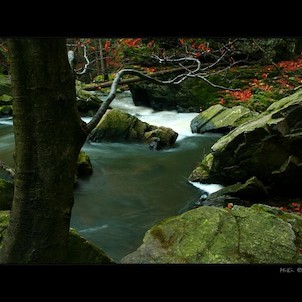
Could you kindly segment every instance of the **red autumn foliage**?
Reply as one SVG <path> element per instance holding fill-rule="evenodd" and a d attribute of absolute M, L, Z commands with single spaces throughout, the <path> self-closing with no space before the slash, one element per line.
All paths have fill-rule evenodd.
<path fill-rule="evenodd" d="M 140 43 L 142 39 L 140 38 L 127 38 L 123 40 L 122 39 L 122 44 L 125 45 L 127 45 L 129 47 L 137 47 L 139 43 L 139 41 Z"/>
<path fill-rule="evenodd" d="M 202 43 L 198 45 L 197 48 L 205 52 L 210 52 L 210 48 L 208 47 L 206 43 Z"/>
<path fill-rule="evenodd" d="M 228 93 L 229 95 L 234 97 L 235 98 L 239 101 L 243 102 L 251 98 L 252 96 L 251 88 L 247 88 L 247 89 L 239 91 L 228 91 Z"/>
<path fill-rule="evenodd" d="M 151 73 L 156 71 L 157 69 L 154 67 L 149 67 L 145 69 L 145 71 Z"/>
<path fill-rule="evenodd" d="M 180 38 L 179 41 L 182 46 L 185 42 L 186 41 L 182 38 Z"/>
<path fill-rule="evenodd" d="M 293 71 L 297 70 L 302 68 L 302 57 L 301 55 L 298 59 L 294 60 L 289 60 L 278 62 L 276 65 L 280 68 L 282 68 L 284 72 Z M 265 71 L 271 71 L 275 69 L 275 66 L 273 65 L 268 65 L 262 70 Z"/>
<path fill-rule="evenodd" d="M 266 91 L 270 91 L 272 90 L 270 86 L 266 84 L 261 80 L 259 80 L 255 78 L 256 79 L 251 79 L 250 82 L 250 86 L 255 87 L 261 90 Z M 263 77 L 268 78 L 267 77 L 267 75 L 268 74 L 264 74 L 261 76 L 266 75 L 266 76 Z"/>
<path fill-rule="evenodd" d="M 266 79 L 268 75 L 267 73 L 263 73 L 262 76 L 263 79 Z"/>
<path fill-rule="evenodd" d="M 291 202 L 286 206 L 279 207 L 279 209 L 285 212 L 289 212 L 298 214 L 302 215 L 302 202 L 298 202 L 294 201 L 296 202 Z"/>
<path fill-rule="evenodd" d="M 284 86 L 289 89 L 292 88 L 294 88 L 294 86 L 289 83 L 285 78 L 279 78 L 277 81 Z"/>
<path fill-rule="evenodd" d="M 104 50 L 105 52 L 109 52 L 111 43 L 109 40 L 106 40 L 104 46 Z"/>
<path fill-rule="evenodd" d="M 153 46 L 155 41 L 154 40 L 150 40 L 152 41 L 148 42 L 147 46 L 148 48 L 152 48 L 152 46 Z"/>
<path fill-rule="evenodd" d="M 277 65 L 278 67 L 283 68 L 284 71 L 293 71 L 302 68 L 302 56 L 295 60 L 290 60 L 279 62 Z"/>

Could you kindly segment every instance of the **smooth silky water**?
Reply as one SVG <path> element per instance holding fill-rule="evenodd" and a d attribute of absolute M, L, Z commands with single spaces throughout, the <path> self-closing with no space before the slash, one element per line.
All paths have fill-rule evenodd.
<path fill-rule="evenodd" d="M 74 192 L 75 200 L 71 220 L 71 227 L 77 229 L 82 236 L 101 248 L 118 263 L 126 255 L 134 251 L 141 245 L 145 232 L 163 219 L 180 213 L 201 196 L 201 188 L 189 182 L 188 177 L 197 164 L 210 149 L 220 136 L 216 134 L 192 134 L 190 128 L 190 122 L 198 113 L 179 113 L 172 111 L 155 112 L 149 108 L 134 105 L 129 91 L 118 95 L 111 105 L 112 108 L 118 108 L 136 116 L 142 120 L 154 125 L 170 127 L 179 134 L 178 138 L 174 147 L 167 150 L 150 150 L 147 144 L 129 143 L 85 143 L 82 149 L 89 155 L 93 168 L 93 174 L 89 176 L 80 178 Z M 14 136 L 11 119 L 4 118 L 0 120 L 0 160 L 13 167 Z M 216 190 L 216 187 L 203 185 L 202 189 L 206 191 Z M 83 121 L 89 121 L 90 117 L 84 117 Z M 5 175 L 0 169 L 0 178 Z"/>

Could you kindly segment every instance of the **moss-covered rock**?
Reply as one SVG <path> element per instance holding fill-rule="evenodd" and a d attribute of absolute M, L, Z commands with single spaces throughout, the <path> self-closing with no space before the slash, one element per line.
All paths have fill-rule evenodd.
<path fill-rule="evenodd" d="M 10 212 L 9 210 L 1 210 L 0 213 L 0 246 L 1 248 L 1 243 L 4 236 L 5 236 L 5 232 L 9 222 Z"/>
<path fill-rule="evenodd" d="M 2 105 L 4 106 L 0 106 L 0 117 L 11 116 L 13 111 L 12 105 Z"/>
<path fill-rule="evenodd" d="M 12 182 L 5 180 L 0 178 L 0 211 L 6 210 L 10 210 L 11 208 L 13 197 L 14 191 L 14 187 Z"/>
<path fill-rule="evenodd" d="M 9 76 L 2 74 L 0 74 L 0 96 L 5 94 L 7 95 L 11 95 L 11 82 L 9 78 Z"/>
<path fill-rule="evenodd" d="M 275 102 L 264 112 L 250 121 L 240 125 L 219 139 L 211 148 L 211 165 L 209 166 L 209 156 L 205 157 L 189 177 L 189 180 L 207 183 L 220 183 L 226 186 L 239 182 L 244 183 L 253 176 L 257 177 L 267 189 L 269 194 L 278 194 L 290 196 L 298 196 L 302 194 L 302 188 L 300 182 L 302 175 L 302 124 L 301 120 L 302 112 L 302 92 L 301 90 L 290 96 Z"/>
<path fill-rule="evenodd" d="M 0 96 L 0 105 L 11 105 L 12 103 L 12 101 L 13 97 L 9 95 L 5 94 L 4 94 Z"/>
<path fill-rule="evenodd" d="M 159 85 L 145 81 L 143 81 L 129 85 L 130 90 L 135 104 L 139 106 L 145 106 L 150 107 L 157 111 L 166 110 L 176 110 L 179 112 L 198 112 L 201 107 L 205 109 L 211 106 L 212 104 L 217 103 L 218 96 L 217 92 L 219 89 L 210 85 L 204 81 L 203 81 L 198 78 L 187 78 L 186 80 L 177 85 Z M 215 83 L 220 83 L 223 77 L 219 75 L 211 76 L 209 79 Z M 175 74 L 169 78 L 171 78 L 177 75 Z"/>
<path fill-rule="evenodd" d="M 70 264 L 114 264 L 115 262 L 109 257 L 108 257 L 104 251 L 90 242 L 80 235 L 75 229 L 71 228 L 70 230 L 68 246 L 68 250 L 66 258 L 65 263 Z"/>
<path fill-rule="evenodd" d="M 243 184 L 239 182 L 235 184 L 228 186 L 224 187 L 221 189 L 213 193 L 209 196 L 209 199 L 213 199 L 223 195 L 229 195 L 233 197 L 237 197 L 244 200 L 254 200 L 266 198 L 268 195 L 268 193 L 266 189 L 261 182 L 256 177 L 252 177 L 249 179 Z"/>
<path fill-rule="evenodd" d="M 149 144 L 153 142 L 155 137 L 159 139 L 158 147 L 157 149 L 169 148 L 174 144 L 177 138 L 178 134 L 170 128 L 154 126 L 140 120 L 136 117 L 118 109 L 112 109 L 107 111 L 98 124 L 88 137 L 89 140 L 95 142 L 107 141 L 116 142 L 140 142 Z"/>
<path fill-rule="evenodd" d="M 106 255 L 106 253 L 100 248 L 88 241 L 83 237 L 74 229 L 70 228 L 68 247 L 66 258 L 63 264 L 114 264 L 113 259 Z M 5 232 L 9 223 L 10 211 L 0 211 L 0 246 L 1 248 L 1 243 L 4 236 L 5 236 Z"/>
<path fill-rule="evenodd" d="M 77 164 L 77 174 L 78 176 L 91 175 L 93 172 L 93 170 L 91 162 L 89 156 L 82 150 L 81 150 L 78 157 Z"/>
<path fill-rule="evenodd" d="M 143 244 L 134 252 L 124 257 L 120 262 L 124 263 L 155 263 L 228 264 L 248 264 L 255 263 L 259 264 L 286 263 L 302 263 L 301 244 L 302 217 L 295 214 L 286 213 L 264 205 L 257 204 L 249 208 L 236 205 L 231 209 L 204 206 L 191 210 L 180 215 L 168 218 L 157 224 L 147 231 L 143 240 Z"/>
<path fill-rule="evenodd" d="M 77 80 L 76 83 L 76 91 L 77 103 L 77 107 L 79 111 L 82 115 L 93 115 L 100 106 L 102 102 L 101 98 L 94 93 L 95 92 L 85 90 L 85 84 Z"/>
<path fill-rule="evenodd" d="M 212 106 L 199 114 L 191 122 L 191 129 L 192 133 L 218 132 L 222 133 L 226 133 L 247 121 L 252 120 L 256 116 L 260 114 L 252 111 L 245 107 L 241 106 L 236 106 L 229 108 L 223 106 L 219 104 Z"/>

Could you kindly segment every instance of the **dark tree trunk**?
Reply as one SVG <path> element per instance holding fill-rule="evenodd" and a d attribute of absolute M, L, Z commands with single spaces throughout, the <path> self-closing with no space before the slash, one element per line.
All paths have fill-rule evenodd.
<path fill-rule="evenodd" d="M 33 39 L 9 39 L 10 61 L 13 95 L 13 117 L 15 141 L 15 159 L 14 196 L 9 224 L 6 235 L 3 240 L 0 256 L 0 263 L 62 263 L 67 246 L 69 232 L 71 212 L 74 200 L 73 193 L 73 188 L 77 157 L 87 135 L 76 108 L 76 98 L 74 78 L 67 57 L 66 40 L 62 39 L 51 38 Z"/>

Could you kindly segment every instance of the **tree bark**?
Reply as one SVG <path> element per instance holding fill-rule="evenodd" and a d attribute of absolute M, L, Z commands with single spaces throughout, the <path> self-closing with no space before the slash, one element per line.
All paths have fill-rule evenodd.
<path fill-rule="evenodd" d="M 11 38 L 9 44 L 13 96 L 13 121 L 15 140 L 15 162 L 14 193 L 9 225 L 0 250 L 0 263 L 62 263 L 67 247 L 69 232 L 71 212 L 74 200 L 73 193 L 73 186 L 77 157 L 87 135 L 76 107 L 76 97 L 74 77 L 68 62 L 67 56 L 66 41 L 60 38 L 29 39 L 25 38 L 17 39 Z"/>

